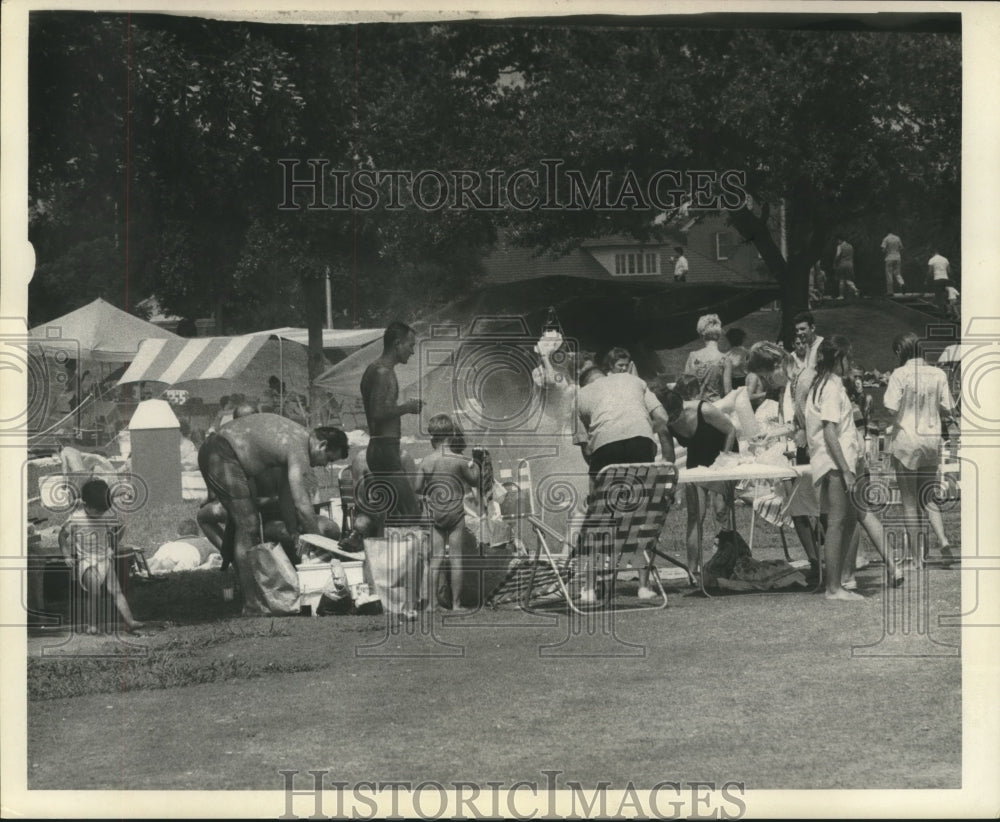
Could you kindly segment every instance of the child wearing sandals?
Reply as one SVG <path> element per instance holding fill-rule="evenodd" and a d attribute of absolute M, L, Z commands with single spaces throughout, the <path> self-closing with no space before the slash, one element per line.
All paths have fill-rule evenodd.
<path fill-rule="evenodd" d="M 475 463 L 461 455 L 467 445 L 460 427 L 447 415 L 439 414 L 429 420 L 428 427 L 434 452 L 423 459 L 418 474 L 416 492 L 422 495 L 433 522 L 430 573 L 430 594 L 428 600 L 432 607 L 436 602 L 437 581 L 445 558 L 449 560 L 453 611 L 462 611 L 461 596 L 463 581 L 462 555 L 465 527 L 464 496 L 479 483 L 479 470 Z"/>
<path fill-rule="evenodd" d="M 59 546 L 64 556 L 73 568 L 76 580 L 85 593 L 85 607 L 88 634 L 98 634 L 98 602 L 102 588 L 111 596 L 128 632 L 135 635 L 142 624 L 135 620 L 119 583 L 115 569 L 115 554 L 123 529 L 119 516 L 113 512 L 109 487 L 102 479 L 91 479 L 82 485 L 81 498 L 59 532 Z"/>

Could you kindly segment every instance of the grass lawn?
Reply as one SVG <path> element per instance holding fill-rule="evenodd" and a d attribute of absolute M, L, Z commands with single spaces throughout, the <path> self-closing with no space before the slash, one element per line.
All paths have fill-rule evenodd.
<path fill-rule="evenodd" d="M 138 618 L 154 623 L 154 630 L 129 644 L 107 637 L 57 636 L 29 639 L 28 784 L 30 789 L 282 789 L 278 769 L 329 769 L 333 780 L 544 781 L 542 770 L 560 770 L 562 779 L 649 787 L 661 780 L 743 781 L 749 789 L 840 788 L 958 788 L 961 780 L 961 672 L 958 628 L 938 628 L 938 616 L 960 611 L 960 571 L 911 572 L 903 589 L 885 592 L 878 563 L 858 573 L 863 603 L 832 603 L 802 589 L 769 595 L 728 595 L 706 600 L 676 583 L 666 611 L 573 622 L 563 613 L 545 619 L 515 610 L 482 610 L 455 621 L 426 620 L 409 633 L 390 632 L 384 616 L 238 619 L 235 604 L 221 601 L 219 572 L 190 572 L 156 583 L 131 584 L 128 595 Z M 762 559 L 781 555 L 776 531 L 761 525 L 753 552 Z M 930 632 L 910 629 L 901 621 L 926 594 Z M 679 509 L 668 519 L 667 547 L 678 550 L 684 515 Z M 635 581 L 622 582 L 622 602 L 634 603 Z M 740 510 L 739 530 L 749 533 L 749 513 Z M 957 513 L 948 514 L 947 527 L 957 537 Z"/>

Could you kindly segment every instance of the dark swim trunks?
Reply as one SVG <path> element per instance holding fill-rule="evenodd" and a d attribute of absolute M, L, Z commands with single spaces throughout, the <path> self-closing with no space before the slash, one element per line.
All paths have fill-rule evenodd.
<path fill-rule="evenodd" d="M 375 474 L 388 473 L 402 473 L 400 438 L 392 437 L 371 437 L 367 449 L 366 458 L 369 469 Z"/>
<path fill-rule="evenodd" d="M 412 519 L 420 516 L 420 507 L 410 480 L 403 471 L 400 452 L 400 439 L 393 437 L 371 437 L 367 448 L 366 459 L 368 468 L 377 480 L 386 480 L 394 490 L 384 501 L 390 508 L 380 505 L 378 498 L 383 495 L 378 482 L 373 483 L 368 501 L 371 507 L 379 509 L 379 513 L 385 515 L 390 524 L 401 519 Z"/>
<path fill-rule="evenodd" d="M 209 490 L 226 506 L 229 501 L 235 499 L 248 499 L 256 500 L 256 491 L 254 482 L 245 472 L 230 442 L 219 434 L 214 434 L 207 439 L 200 449 L 198 455 L 199 468 Z"/>

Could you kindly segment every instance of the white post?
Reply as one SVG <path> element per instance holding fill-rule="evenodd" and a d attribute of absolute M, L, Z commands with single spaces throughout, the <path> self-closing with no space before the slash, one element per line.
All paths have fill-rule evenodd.
<path fill-rule="evenodd" d="M 786 205 L 783 199 L 780 206 L 780 248 L 783 258 L 787 261 L 788 257 L 787 242 L 786 217 Z"/>

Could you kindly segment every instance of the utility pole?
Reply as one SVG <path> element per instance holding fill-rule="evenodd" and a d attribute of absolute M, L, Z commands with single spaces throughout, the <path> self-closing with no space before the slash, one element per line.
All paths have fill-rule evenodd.
<path fill-rule="evenodd" d="M 329 265 L 325 270 L 325 294 L 326 316 L 326 323 L 325 327 L 328 329 L 333 329 L 332 310 L 332 298 L 331 275 Z"/>

